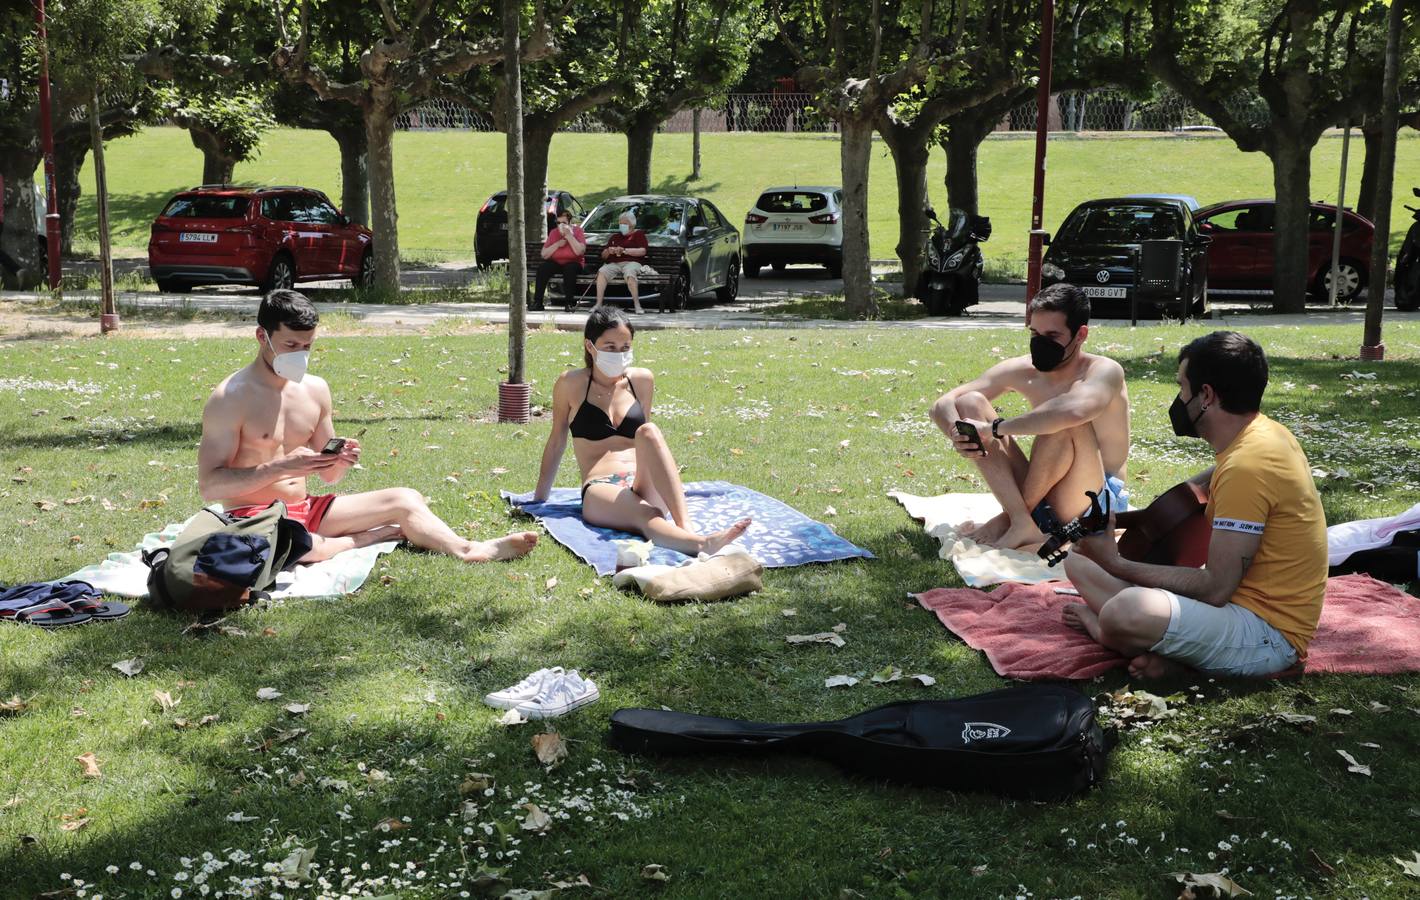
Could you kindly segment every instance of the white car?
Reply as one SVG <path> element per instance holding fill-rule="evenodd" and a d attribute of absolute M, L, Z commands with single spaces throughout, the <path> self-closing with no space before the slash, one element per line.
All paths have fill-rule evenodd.
<path fill-rule="evenodd" d="M 824 266 L 832 278 L 842 277 L 842 189 L 837 187 L 796 185 L 766 188 L 746 215 L 742 237 L 743 271 L 747 277 L 757 277 L 763 265 L 771 265 L 777 272 L 792 263 L 810 263 Z"/>

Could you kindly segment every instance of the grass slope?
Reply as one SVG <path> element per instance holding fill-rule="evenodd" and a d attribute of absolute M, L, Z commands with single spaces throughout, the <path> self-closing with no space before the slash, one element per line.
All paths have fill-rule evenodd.
<path fill-rule="evenodd" d="M 1075 204 L 1088 198 L 1139 192 L 1191 193 L 1204 203 L 1229 199 L 1272 196 L 1271 170 L 1265 155 L 1240 153 L 1229 140 L 1217 138 L 1144 139 L 1053 140 L 1050 147 L 1046 224 L 1053 232 Z M 504 137 L 500 134 L 459 132 L 398 133 L 395 152 L 401 249 L 412 258 L 470 259 L 477 208 L 504 183 Z M 653 173 L 655 190 L 705 195 L 737 224 L 763 187 L 778 184 L 839 184 L 838 142 L 835 136 L 737 133 L 703 135 L 703 180 L 689 183 L 690 134 L 663 134 L 656 140 Z M 114 143 L 109 148 L 109 180 L 116 247 L 131 253 L 145 253 L 149 224 L 171 194 L 200 181 L 201 159 L 183 130 L 163 126 Z M 978 163 L 983 211 L 994 219 L 995 233 L 983 250 L 998 268 L 1018 267 L 1025 258 L 1030 209 L 1033 142 L 1003 138 L 984 143 Z M 280 129 L 267 134 L 258 160 L 238 165 L 235 177 L 242 182 L 309 185 L 339 200 L 339 156 L 334 142 L 323 132 Z M 625 141 L 620 135 L 560 134 L 554 138 L 548 183 L 577 194 L 589 208 L 595 201 L 625 192 Z M 897 240 L 896 195 L 891 159 L 885 146 L 877 144 L 870 174 L 870 225 L 874 258 L 892 258 Z M 1408 188 L 1420 185 L 1420 137 L 1406 131 L 1398 145 L 1392 242 L 1397 249 L 1410 220 L 1401 203 L 1414 201 Z M 1340 139 L 1327 137 L 1313 155 L 1312 197 L 1335 200 L 1339 175 Z M 85 167 L 79 217 L 80 236 L 96 234 L 91 167 Z M 927 176 L 936 207 L 946 208 L 943 155 L 935 153 Z M 1352 155 L 1347 195 L 1354 203 L 1361 174 L 1359 151 Z"/>
<path fill-rule="evenodd" d="M 525 561 L 471 568 L 404 549 L 384 559 L 366 588 L 338 602 L 298 601 L 229 617 L 230 633 L 185 635 L 186 622 L 140 610 L 123 622 L 49 633 L 8 625 L 0 639 L 0 701 L 15 694 L 28 708 L 0 718 L 0 864 L 7 898 L 79 885 L 87 897 L 197 897 L 202 883 L 233 895 L 455 897 L 499 869 L 505 886 L 534 889 L 584 874 L 608 896 L 904 896 L 1175 897 L 1169 872 L 1228 870 L 1255 895 L 1412 897 L 1415 886 L 1391 859 L 1414 852 L 1420 677 L 1318 678 L 1255 685 L 1186 680 L 1179 717 L 1123 737 L 1103 788 L 1070 803 L 1039 805 L 856 782 L 809 760 L 662 762 L 622 757 L 602 745 L 608 716 L 620 706 L 657 706 L 769 720 L 839 717 L 896 698 L 959 696 L 1002 686 L 982 657 L 951 637 L 905 593 L 958 582 L 928 537 L 884 493 L 979 489 L 970 465 L 946 453 L 924 414 L 931 398 L 1022 343 L 1016 329 L 951 334 L 867 329 L 852 332 L 656 333 L 638 338 L 637 359 L 659 373 L 655 411 L 689 480 L 727 478 L 769 493 L 827 521 L 880 558 L 767 572 L 764 592 L 731 603 L 661 608 L 617 591 L 548 539 Z M 10 343 L 0 355 L 0 584 L 59 577 L 200 506 L 193 471 L 199 412 L 210 386 L 251 357 L 251 341 L 121 340 Z M 548 423 L 488 425 L 505 337 L 333 337 L 318 341 L 312 367 L 333 384 L 341 432 L 363 434 L 367 464 L 343 488 L 416 485 L 460 531 L 486 537 L 513 527 L 496 491 L 531 487 Z M 1420 327 L 1388 328 L 1389 361 L 1382 366 L 1341 359 L 1356 346 L 1354 330 L 1326 326 L 1261 331 L 1273 364 L 1267 411 L 1292 427 L 1318 467 L 1350 473 L 1319 482 L 1329 519 L 1398 512 L 1415 500 L 1420 428 L 1412 414 L 1420 375 Z M 1175 348 L 1201 328 L 1098 329 L 1091 344 L 1125 363 L 1136 412 L 1132 486 L 1143 501 L 1209 461 L 1201 442 L 1174 439 L 1167 425 Z M 603 701 L 553 725 L 570 740 L 570 759 L 548 774 L 528 747 L 539 725 L 505 729 L 478 698 L 551 663 L 580 668 L 601 683 Z M 572 336 L 534 333 L 527 352 L 537 403 L 580 353 Z M 824 678 L 891 665 L 936 677 L 933 689 L 896 684 L 826 691 Z M 313 850 L 320 882 L 280 884 L 280 864 L 301 847 Z M 825 630 L 845 622 L 846 647 L 785 645 L 784 635 Z M 1320 715 L 1314 729 L 1258 723 L 1274 708 Z M 530 801 L 555 817 L 545 836 L 520 828 Z M 1340 748 L 1373 765 L 1372 778 L 1347 773 Z M 103 777 L 84 778 L 75 756 L 96 753 Z M 141 657 L 143 673 L 125 679 L 110 663 Z M 648 864 L 667 867 L 664 886 L 641 877 Z M 1124 683 L 1118 674 L 1085 687 L 1094 693 Z M 288 701 L 311 704 L 303 717 L 282 711 Z M 263 686 L 282 692 L 279 703 L 256 699 Z M 155 690 L 180 701 L 164 712 Z"/>

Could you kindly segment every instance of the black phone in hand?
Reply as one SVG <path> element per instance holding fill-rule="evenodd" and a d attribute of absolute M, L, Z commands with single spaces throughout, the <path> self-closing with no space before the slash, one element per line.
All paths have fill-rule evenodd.
<path fill-rule="evenodd" d="M 346 442 L 345 438 L 332 438 L 325 445 L 321 452 L 323 454 L 337 454 L 342 450 Z"/>
<path fill-rule="evenodd" d="M 957 420 L 954 426 L 958 433 L 976 444 L 977 448 L 982 448 L 983 446 L 979 433 L 975 425 L 963 420 Z"/>

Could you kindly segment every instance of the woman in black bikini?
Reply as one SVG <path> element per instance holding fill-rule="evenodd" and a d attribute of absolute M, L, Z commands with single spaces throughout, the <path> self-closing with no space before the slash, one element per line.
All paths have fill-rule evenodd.
<path fill-rule="evenodd" d="M 584 359 L 587 367 L 564 372 L 554 385 L 552 429 L 545 448 L 534 498 L 540 502 L 549 496 L 570 434 L 582 477 L 583 518 L 591 524 L 640 534 L 659 545 L 691 555 L 715 552 L 739 537 L 752 522 L 747 518 L 722 531 L 707 535 L 695 534 L 689 520 L 684 489 L 677 466 L 658 426 L 650 423 L 654 378 L 647 368 L 629 368 L 634 329 L 624 312 L 604 305 L 591 312 L 584 330 Z"/>

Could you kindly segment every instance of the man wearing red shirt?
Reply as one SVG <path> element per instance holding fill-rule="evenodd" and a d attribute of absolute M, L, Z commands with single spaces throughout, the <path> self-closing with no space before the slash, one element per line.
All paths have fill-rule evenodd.
<path fill-rule="evenodd" d="M 646 256 L 648 245 L 645 233 L 637 229 L 634 214 L 628 210 L 620 215 L 619 233 L 611 236 L 602 252 L 603 264 L 599 270 L 596 281 L 597 298 L 596 306 L 602 305 L 607 285 L 612 278 L 619 277 L 625 281 L 632 297 L 636 314 L 644 312 L 640 304 L 637 278 L 642 267 L 639 261 Z"/>
<path fill-rule="evenodd" d="M 569 312 L 577 301 L 576 280 L 584 265 L 585 259 L 586 238 L 582 228 L 573 224 L 571 212 L 561 208 L 557 214 L 557 226 L 548 233 L 541 251 L 542 260 L 536 274 L 535 292 L 531 310 L 542 310 L 544 306 L 544 297 L 547 284 L 550 278 L 560 273 L 563 281 L 564 306 Z"/>

